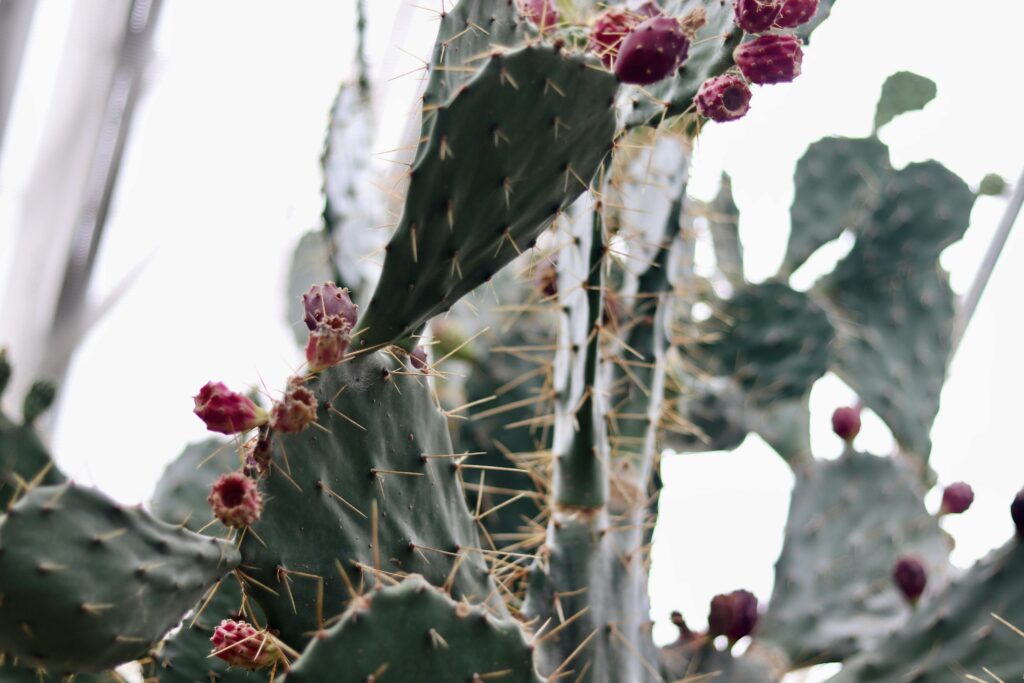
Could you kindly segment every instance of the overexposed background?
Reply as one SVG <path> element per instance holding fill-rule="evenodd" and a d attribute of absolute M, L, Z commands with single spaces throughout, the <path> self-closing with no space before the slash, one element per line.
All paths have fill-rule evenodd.
<path fill-rule="evenodd" d="M 131 134 L 93 289 L 102 298 L 143 262 L 142 273 L 81 345 L 61 394 L 62 405 L 52 442 L 60 463 L 71 475 L 131 504 L 147 498 L 164 466 L 186 442 L 205 436 L 192 411 L 192 394 L 210 378 L 240 389 L 259 382 L 278 388 L 302 360 L 284 318 L 285 277 L 293 246 L 303 232 L 318 225 L 321 207 L 319 159 L 329 108 L 339 82 L 352 75 L 354 1 L 291 3 L 237 0 L 165 2 L 155 45 L 157 54 Z M 838 0 L 832 18 L 816 32 L 796 83 L 757 89 L 749 116 L 736 123 L 708 126 L 697 144 L 690 193 L 703 199 L 714 195 L 721 170 L 732 174 L 749 279 L 757 281 L 773 274 L 784 255 L 794 163 L 810 143 L 826 135 L 867 136 L 882 81 L 893 71 L 909 69 L 937 81 L 939 97 L 922 112 L 905 115 L 882 131 L 897 165 L 935 157 L 974 186 L 989 171 L 1015 181 L 1024 165 L 1023 98 L 1018 87 L 1018 27 L 1024 24 L 1024 5 L 1016 0 L 976 0 L 968 5 L 942 0 Z M 734 452 L 665 458 L 662 515 L 654 550 L 651 593 L 659 640 L 675 637 L 666 614 L 679 608 L 693 626 L 703 626 L 710 596 L 744 586 L 767 600 L 793 479 L 785 464 L 754 435 Z M 976 505 L 964 516 L 942 522 L 957 540 L 954 561 L 964 567 L 1011 535 L 1008 503 L 1024 482 L 1019 387 L 1024 386 L 1024 331 L 1018 320 L 1024 283 L 1024 233 L 1011 237 L 950 372 L 935 430 L 933 463 L 943 483 L 966 479 L 976 489 Z M 24 184 L 37 149 L 73 4 L 70 0 L 40 1 L 0 163 L 0 273 L 10 268 Z M 391 134 L 376 141 L 379 151 L 390 149 L 412 111 L 411 101 L 436 29 L 436 14 L 409 6 L 402 10 L 407 21 L 392 29 L 402 0 L 371 0 L 368 39 L 375 74 L 392 89 L 381 117 Z M 1006 200 L 979 198 L 966 239 L 942 255 L 955 289 L 963 293 L 971 282 Z M 852 401 L 852 393 L 835 377 L 825 377 L 811 394 L 817 457 L 835 457 L 841 449 L 827 422 L 833 408 Z M 857 447 L 887 453 L 893 442 L 880 421 L 868 414 Z"/>

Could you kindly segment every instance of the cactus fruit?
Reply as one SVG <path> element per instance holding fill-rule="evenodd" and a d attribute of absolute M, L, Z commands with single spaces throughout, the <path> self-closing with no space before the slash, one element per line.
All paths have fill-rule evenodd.
<path fill-rule="evenodd" d="M 542 32 L 552 29 L 558 25 L 560 21 L 560 15 L 555 0 L 516 0 L 516 4 L 522 15 L 540 28 Z"/>
<path fill-rule="evenodd" d="M 892 574 L 893 580 L 899 590 L 910 604 L 916 604 L 926 588 L 927 582 L 927 574 L 925 568 L 920 559 L 913 556 L 901 556 L 895 561 Z"/>
<path fill-rule="evenodd" d="M 731 644 L 752 633 L 756 629 L 758 618 L 758 601 L 753 594 L 745 590 L 738 590 L 731 593 L 717 595 L 712 599 L 708 619 L 708 635 L 713 636 L 725 635 Z"/>
<path fill-rule="evenodd" d="M 764 85 L 790 82 L 800 75 L 803 56 L 801 39 L 797 36 L 785 34 L 764 34 L 751 41 L 743 43 L 734 50 L 733 58 L 746 79 L 755 84 Z"/>
<path fill-rule="evenodd" d="M 974 493 L 972 487 L 964 482 L 956 482 L 944 488 L 940 514 L 960 514 L 966 511 L 972 505 L 974 498 Z"/>
<path fill-rule="evenodd" d="M 338 317 L 351 329 L 355 325 L 357 317 L 357 307 L 352 302 L 347 288 L 338 288 L 334 282 L 328 282 L 312 285 L 302 297 L 305 324 L 310 332 L 314 331 L 320 325 L 333 318 Z"/>
<path fill-rule="evenodd" d="M 781 9 L 775 21 L 775 26 L 779 28 L 795 28 L 809 22 L 815 15 L 819 6 L 819 0 L 782 0 Z"/>
<path fill-rule="evenodd" d="M 429 370 L 428 363 L 428 359 L 426 349 L 422 346 L 418 346 L 409 354 L 410 362 L 412 367 L 425 373 Z"/>
<path fill-rule="evenodd" d="M 303 430 L 316 420 L 317 410 L 317 402 L 313 393 L 304 386 L 301 379 L 293 377 L 288 382 L 286 390 L 282 399 L 276 402 L 271 410 L 270 421 L 271 428 L 282 433 L 295 433 Z"/>
<path fill-rule="evenodd" d="M 241 473 L 233 472 L 222 475 L 211 488 L 208 500 L 216 518 L 229 527 L 241 528 L 249 526 L 259 520 L 263 505 L 256 481 Z"/>
<path fill-rule="evenodd" d="M 194 412 L 206 425 L 208 430 L 228 435 L 242 433 L 267 423 L 269 417 L 266 412 L 248 397 L 238 392 L 232 392 L 221 382 L 207 382 L 194 398 Z"/>
<path fill-rule="evenodd" d="M 224 619 L 216 628 L 210 640 L 213 646 L 213 655 L 229 663 L 230 666 L 251 670 L 267 669 L 272 667 L 283 659 L 283 655 L 271 635 L 256 628 L 247 622 L 228 619 Z"/>
<path fill-rule="evenodd" d="M 615 63 L 614 71 L 622 83 L 645 85 L 657 82 L 674 73 L 686 61 L 691 41 L 676 18 L 658 16 L 647 19 L 633 28 L 622 42 Z"/>
<path fill-rule="evenodd" d="M 615 62 L 621 43 L 638 22 L 637 14 L 623 7 L 613 7 L 606 10 L 599 15 L 590 31 L 588 42 L 588 46 L 591 51 L 598 55 L 605 67 L 611 69 Z"/>
<path fill-rule="evenodd" d="M 838 407 L 833 413 L 831 420 L 833 432 L 842 439 L 849 444 L 856 438 L 861 428 L 861 420 L 860 416 L 861 410 L 859 406 L 853 406 L 851 407 Z"/>
<path fill-rule="evenodd" d="M 1011 516 L 1018 538 L 1024 538 L 1024 490 L 1020 490 L 1016 495 L 1010 506 Z"/>
<path fill-rule="evenodd" d="M 724 122 L 739 119 L 747 113 L 751 96 L 751 92 L 744 80 L 732 73 L 707 79 L 701 86 L 696 97 L 697 110 L 700 115 L 717 122 Z"/>
<path fill-rule="evenodd" d="M 754 34 L 762 33 L 771 29 L 782 8 L 782 0 L 733 0 L 736 25 L 747 33 Z"/>

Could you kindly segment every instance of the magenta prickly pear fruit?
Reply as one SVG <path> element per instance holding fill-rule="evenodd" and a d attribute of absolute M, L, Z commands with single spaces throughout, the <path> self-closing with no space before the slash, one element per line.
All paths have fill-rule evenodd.
<path fill-rule="evenodd" d="M 355 327 L 357 316 L 357 308 L 352 302 L 347 288 L 338 288 L 334 282 L 326 282 L 320 285 L 314 285 L 303 295 L 304 315 L 304 321 L 310 331 L 314 331 L 319 325 L 332 318 L 339 317 L 348 323 L 349 328 Z"/>
<path fill-rule="evenodd" d="M 960 514 L 966 511 L 972 505 L 974 498 L 974 493 L 972 487 L 964 482 L 957 482 L 947 486 L 944 490 L 941 508 L 939 514 Z"/>
<path fill-rule="evenodd" d="M 231 472 L 221 476 L 211 488 L 208 501 L 217 519 L 229 527 L 243 528 L 256 522 L 260 518 L 263 503 L 256 481 L 240 472 Z"/>
<path fill-rule="evenodd" d="M 425 348 L 421 346 L 417 346 L 410 354 L 410 361 L 413 367 L 423 372 L 427 372 L 428 368 L 428 363 L 427 354 Z"/>
<path fill-rule="evenodd" d="M 250 399 L 242 394 L 230 391 L 222 382 L 208 382 L 194 398 L 194 413 L 203 420 L 209 430 L 224 434 L 234 434 L 244 432 L 266 423 L 268 419 L 267 413 Z"/>
<path fill-rule="evenodd" d="M 1010 507 L 1011 511 L 1011 515 L 1016 531 L 1018 538 L 1024 539 L 1024 490 L 1020 490 L 1016 495 Z"/>
<path fill-rule="evenodd" d="M 303 430 L 316 420 L 317 414 L 317 402 L 313 393 L 304 387 L 300 379 L 294 377 L 289 379 L 286 391 L 282 399 L 274 404 L 270 418 L 270 425 L 274 430 L 286 433 L 295 433 Z"/>
<path fill-rule="evenodd" d="M 674 73 L 687 58 L 690 42 L 679 21 L 671 17 L 657 16 L 646 20 L 635 27 L 622 42 L 615 64 L 615 72 L 621 82 L 643 85 L 654 83 Z"/>
<path fill-rule="evenodd" d="M 861 427 L 860 411 L 859 407 L 840 407 L 835 410 L 832 416 L 832 426 L 834 433 L 848 443 L 852 443 L 853 439 L 858 435 Z"/>
<path fill-rule="evenodd" d="M 782 6 L 781 0 L 733 0 L 735 22 L 743 31 L 753 34 L 762 33 L 771 29 L 779 14 Z"/>
<path fill-rule="evenodd" d="M 790 82 L 800 75 L 803 55 L 802 50 L 802 41 L 796 35 L 766 34 L 738 46 L 733 53 L 734 60 L 747 80 L 756 84 L 763 85 Z"/>
<path fill-rule="evenodd" d="M 272 636 L 244 621 L 225 619 L 216 627 L 210 640 L 213 645 L 213 654 L 233 666 L 250 670 L 267 669 L 284 658 Z"/>
<path fill-rule="evenodd" d="M 819 0 L 783 0 L 779 14 L 775 21 L 775 26 L 781 28 L 794 28 L 810 21 L 815 15 L 818 9 L 819 4 Z"/>
<path fill-rule="evenodd" d="M 516 0 L 517 7 L 522 15 L 535 24 L 543 31 L 553 28 L 560 22 L 560 15 L 555 0 Z"/>
<path fill-rule="evenodd" d="M 696 98 L 697 110 L 700 115 L 717 122 L 725 122 L 735 120 L 744 116 L 749 109 L 749 104 L 751 97 L 751 91 L 743 79 L 733 74 L 726 74 L 705 80 L 699 89 Z"/>
<path fill-rule="evenodd" d="M 611 69 L 617 57 L 621 43 L 638 22 L 637 14 L 627 9 L 619 7 L 608 9 L 598 16 L 589 34 L 588 45 L 589 49 L 599 56 L 605 67 Z"/>
<path fill-rule="evenodd" d="M 899 590 L 911 604 L 915 604 L 923 593 L 927 584 L 927 577 L 925 569 L 921 561 L 915 557 L 909 556 L 900 556 L 893 566 L 893 580 Z"/>
<path fill-rule="evenodd" d="M 758 601 L 753 594 L 745 590 L 738 590 L 728 594 L 716 595 L 712 600 L 708 620 L 708 633 L 712 638 L 724 634 L 731 644 L 752 633 L 756 627 L 758 619 Z"/>

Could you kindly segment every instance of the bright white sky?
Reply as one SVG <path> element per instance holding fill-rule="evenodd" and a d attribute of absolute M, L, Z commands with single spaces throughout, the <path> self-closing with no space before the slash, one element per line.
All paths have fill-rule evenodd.
<path fill-rule="evenodd" d="M 319 157 L 330 103 L 339 80 L 351 73 L 353 1 L 280 4 L 253 0 L 222 0 L 216 3 L 166 2 L 157 42 L 158 60 L 131 139 L 95 285 L 96 294 L 105 294 L 143 260 L 150 259 L 142 275 L 82 345 L 62 395 L 62 415 L 53 441 L 62 468 L 129 503 L 146 499 L 163 467 L 187 442 L 205 435 L 191 411 L 193 393 L 210 378 L 241 388 L 260 379 L 278 389 L 302 358 L 284 322 L 284 281 L 292 246 L 320 217 Z M 937 80 L 939 96 L 925 111 L 905 116 L 883 131 L 897 165 L 934 156 L 974 185 L 989 171 L 1014 180 L 1024 166 L 1019 40 L 1024 5 L 1017 0 L 975 0 L 968 4 L 939 0 L 839 0 L 832 18 L 816 33 L 797 83 L 758 89 L 744 121 L 707 128 L 697 147 L 690 193 L 708 199 L 723 168 L 733 176 L 750 280 L 772 275 L 784 252 L 793 165 L 809 143 L 825 135 L 868 135 L 879 88 L 888 73 L 907 68 Z M 694 626 L 702 626 L 712 594 L 744 587 L 767 599 L 793 481 L 788 468 L 755 436 L 734 453 L 665 458 L 661 524 L 657 532 L 652 579 L 653 615 L 661 621 L 655 635 L 663 641 L 675 635 L 664 619 L 678 608 Z M 944 523 L 957 540 L 956 563 L 965 566 L 1010 536 L 1009 501 L 1024 482 L 1021 443 L 1024 329 L 1017 320 L 1024 283 L 1024 232 L 1013 233 L 951 372 L 935 429 L 933 463 L 943 483 L 964 479 L 973 485 L 978 498 L 968 515 Z M 0 172 L 0 264 L 10 259 L 17 203 L 38 140 L 71 2 L 41 1 Z M 429 51 L 437 21 L 426 11 L 412 10 L 408 34 L 391 43 L 391 25 L 400 0 L 371 0 L 370 33 L 375 70 L 384 80 L 414 70 Z M 1002 210 L 1004 199 L 979 199 L 967 238 L 943 254 L 958 292 L 967 289 Z M 827 425 L 830 412 L 853 395 L 835 378 L 825 378 L 812 393 L 815 453 L 835 458 L 840 446 Z M 391 81 L 398 101 L 384 116 L 393 131 L 404 125 L 417 73 Z M 869 415 L 857 447 L 887 453 L 892 443 L 881 423 Z"/>

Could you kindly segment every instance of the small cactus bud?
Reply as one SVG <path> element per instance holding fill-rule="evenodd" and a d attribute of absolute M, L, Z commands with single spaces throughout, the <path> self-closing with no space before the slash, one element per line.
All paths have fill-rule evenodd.
<path fill-rule="evenodd" d="M 688 627 L 681 613 L 677 611 L 673 611 L 670 616 L 671 622 L 679 630 L 679 642 L 688 642 L 692 641 L 696 638 L 696 634 Z"/>
<path fill-rule="evenodd" d="M 793 35 L 767 34 L 738 46 L 733 53 L 734 60 L 746 78 L 752 83 L 763 85 L 790 82 L 800 75 L 803 55 L 801 39 Z"/>
<path fill-rule="evenodd" d="M 708 634 L 713 637 L 725 634 L 731 644 L 753 632 L 756 627 L 758 619 L 758 603 L 756 597 L 747 590 L 738 590 L 728 594 L 716 595 L 712 600 L 708 620 Z"/>
<path fill-rule="evenodd" d="M 927 583 L 927 577 L 925 569 L 921 561 L 915 557 L 909 556 L 900 556 L 893 566 L 893 580 L 899 590 L 912 605 L 916 603 L 924 591 Z"/>
<path fill-rule="evenodd" d="M 317 418 L 317 402 L 313 393 L 304 387 L 301 380 L 293 377 L 289 379 L 287 388 L 282 399 L 274 404 L 270 419 L 270 426 L 277 431 L 287 433 L 294 433 L 302 431 Z"/>
<path fill-rule="evenodd" d="M 546 259 L 538 265 L 535 274 L 535 286 L 542 297 L 546 299 L 550 299 L 558 295 L 558 282 L 557 261 L 553 256 Z"/>
<path fill-rule="evenodd" d="M 304 321 L 309 331 L 314 331 L 319 325 L 332 318 L 339 316 L 348 323 L 349 328 L 355 327 L 357 316 L 357 307 L 352 302 L 347 288 L 342 289 L 332 282 L 326 282 L 321 285 L 314 285 L 303 295 L 304 315 Z"/>
<path fill-rule="evenodd" d="M 974 493 L 972 487 L 964 482 L 957 482 L 948 486 L 944 489 L 940 515 L 949 514 L 960 514 L 966 511 L 972 505 L 974 498 Z"/>
<path fill-rule="evenodd" d="M 11 367 L 7 357 L 7 353 L 6 349 L 0 348 L 0 395 L 2 395 L 8 384 L 11 374 Z"/>
<path fill-rule="evenodd" d="M 819 4 L 819 0 L 783 0 L 780 12 L 775 21 L 775 26 L 779 28 L 794 28 L 810 21 L 815 15 L 818 9 Z"/>
<path fill-rule="evenodd" d="M 347 320 L 341 316 L 330 316 L 322 322 L 310 333 L 306 349 L 306 356 L 309 370 L 315 373 L 336 365 L 343 360 L 351 338 L 352 325 Z"/>
<path fill-rule="evenodd" d="M 52 383 L 44 381 L 37 381 L 31 386 L 24 399 L 22 415 L 25 424 L 27 425 L 33 422 L 52 405 L 56 394 L 56 388 Z"/>
<path fill-rule="evenodd" d="M 243 432 L 266 423 L 268 418 L 267 413 L 250 399 L 242 394 L 230 391 L 222 382 L 208 382 L 194 398 L 194 412 L 206 425 L 208 430 L 224 434 L 233 434 Z"/>
<path fill-rule="evenodd" d="M 1016 531 L 1018 538 L 1024 539 L 1024 490 L 1020 490 L 1016 495 L 1010 507 L 1011 515 Z"/>
<path fill-rule="evenodd" d="M 731 121 L 743 117 L 749 109 L 749 104 L 751 97 L 751 91 L 745 82 L 738 76 L 731 74 L 706 79 L 699 89 L 696 98 L 698 114 L 717 122 Z"/>
<path fill-rule="evenodd" d="M 834 433 L 848 443 L 852 443 L 853 439 L 857 436 L 861 428 L 860 411 L 859 407 L 840 407 L 835 410 L 832 416 L 832 426 Z"/>
<path fill-rule="evenodd" d="M 780 0 L 733 0 L 735 24 L 747 33 L 756 34 L 770 30 L 780 12 L 782 5 Z"/>
<path fill-rule="evenodd" d="M 221 476 L 211 488 L 208 501 L 217 519 L 229 527 L 243 528 L 256 522 L 260 518 L 263 502 L 255 480 L 239 472 L 230 472 Z"/>
<path fill-rule="evenodd" d="M 233 666 L 250 670 L 267 669 L 283 658 L 279 648 L 272 637 L 268 633 L 259 630 L 247 622 L 225 619 L 216 627 L 210 640 L 213 645 L 213 654 Z"/>
<path fill-rule="evenodd" d="M 622 42 L 615 64 L 615 73 L 623 83 L 628 83 L 644 85 L 656 82 L 674 73 L 687 58 L 690 42 L 676 18 L 658 16 L 645 20 L 633 29 Z"/>
<path fill-rule="evenodd" d="M 428 371 L 428 362 L 426 350 L 423 346 L 417 346 L 410 354 L 410 362 L 414 368 L 425 373 Z"/>
<path fill-rule="evenodd" d="M 560 22 L 560 15 L 555 0 L 516 0 L 517 7 L 522 15 L 540 28 L 542 32 L 555 27 Z"/>

